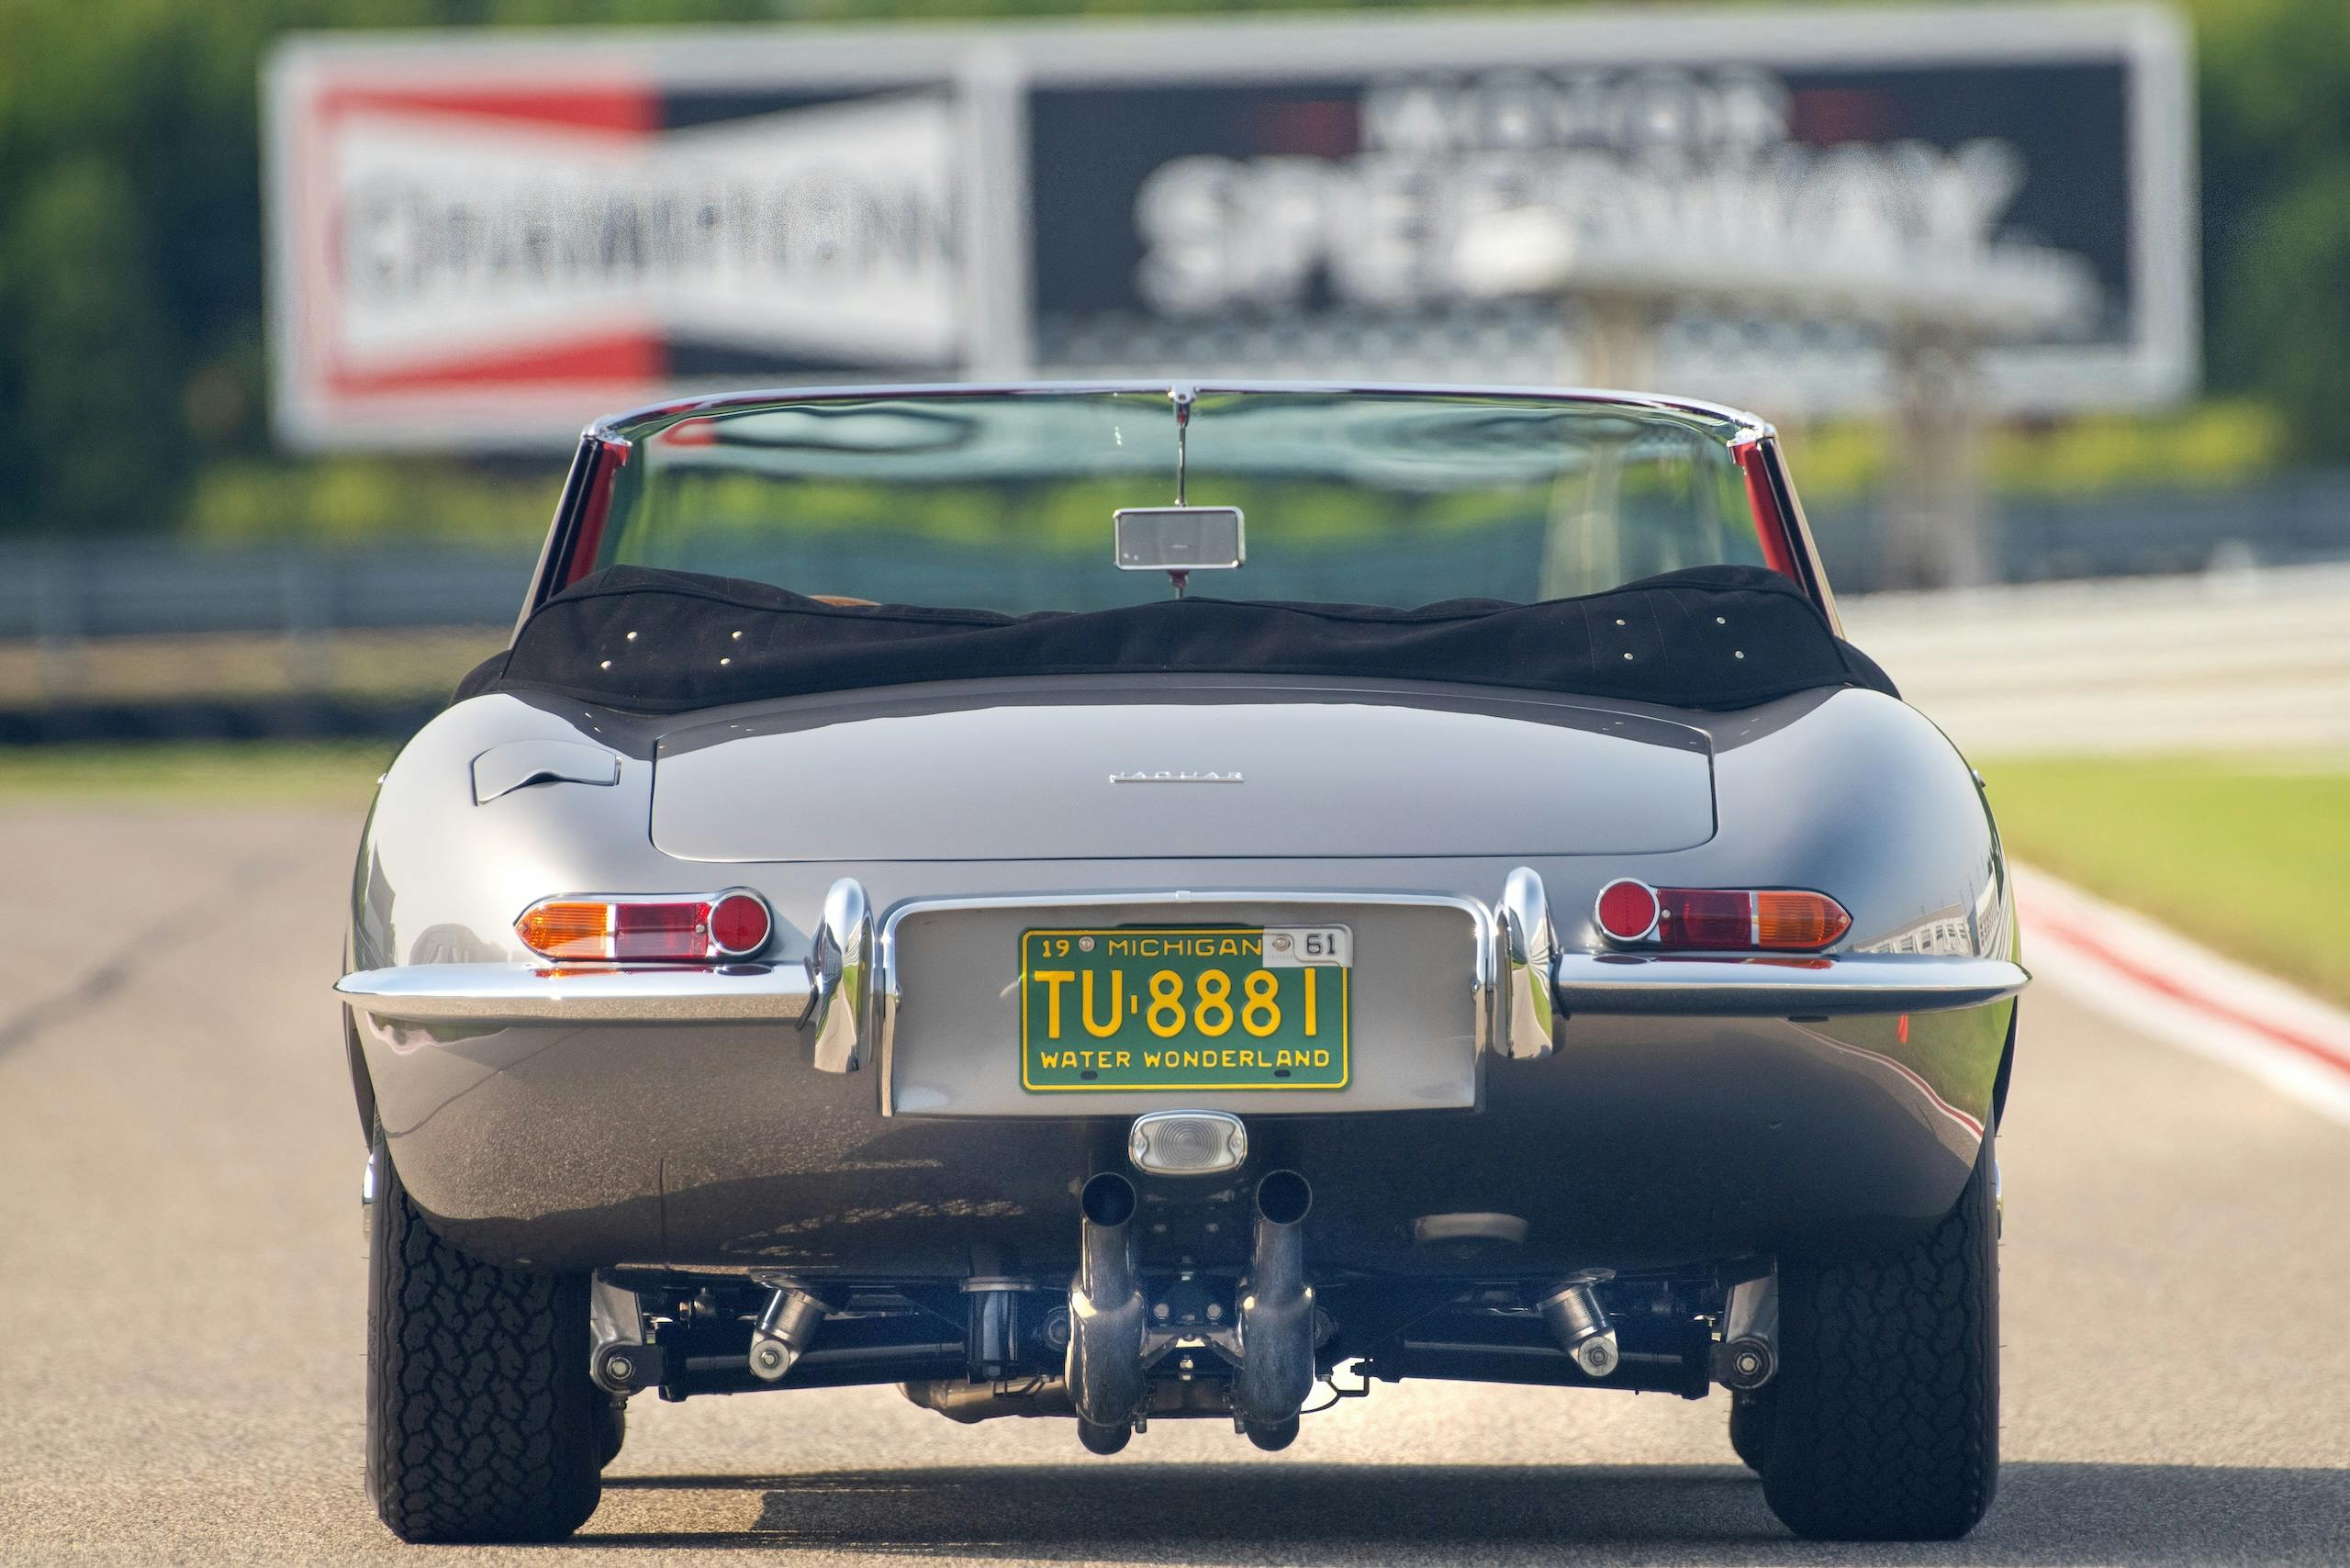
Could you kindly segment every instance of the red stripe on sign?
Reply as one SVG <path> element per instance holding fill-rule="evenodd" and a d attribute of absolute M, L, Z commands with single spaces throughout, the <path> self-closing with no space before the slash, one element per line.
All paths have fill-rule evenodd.
<path fill-rule="evenodd" d="M 2074 925 L 2051 918 L 2040 908 L 2027 908 L 2032 933 L 2075 948 L 2148 989 L 2210 1016 L 2307 1056 L 2337 1071 L 2350 1074 L 2350 1058 L 2323 1040 L 2277 1025 L 2186 986 L 2149 966 L 2133 959 Z"/>
<path fill-rule="evenodd" d="M 554 128 L 640 135 L 659 129 L 660 96 L 648 87 L 622 84 L 550 88 L 536 86 L 487 85 L 435 89 L 346 86 L 326 88 L 318 96 L 316 112 L 324 122 L 354 111 L 484 118 Z"/>
<path fill-rule="evenodd" d="M 391 370 L 362 372 L 335 366 L 326 378 L 336 393 L 353 395 L 492 386 L 591 384 L 601 386 L 649 386 L 663 379 L 667 370 L 667 353 L 663 341 L 649 332 L 635 330 L 486 354 L 465 356 Z"/>

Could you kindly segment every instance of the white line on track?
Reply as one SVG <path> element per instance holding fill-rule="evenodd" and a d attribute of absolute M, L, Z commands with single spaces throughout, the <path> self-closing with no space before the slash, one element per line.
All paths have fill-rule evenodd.
<path fill-rule="evenodd" d="M 2220 956 L 2142 916 L 2121 909 L 2035 869 L 2015 868 L 2025 944 L 2024 961 L 2038 980 L 2154 1038 L 2238 1069 L 2333 1120 L 2350 1127 L 2350 1015 L 2275 978 Z"/>

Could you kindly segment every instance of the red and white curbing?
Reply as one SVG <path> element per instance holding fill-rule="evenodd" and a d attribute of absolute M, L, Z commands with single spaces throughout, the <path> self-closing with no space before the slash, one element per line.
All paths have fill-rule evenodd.
<path fill-rule="evenodd" d="M 2016 884 L 2025 945 L 2024 962 L 2036 978 L 2146 1036 L 2247 1071 L 2290 1098 L 2350 1126 L 2350 1015 L 2260 971 L 2223 958 L 2158 924 L 2028 868 L 2016 868 Z"/>

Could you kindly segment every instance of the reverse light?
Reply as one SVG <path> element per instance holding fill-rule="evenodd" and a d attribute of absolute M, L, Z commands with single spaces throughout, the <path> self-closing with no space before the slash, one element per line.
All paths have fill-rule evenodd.
<path fill-rule="evenodd" d="M 1595 920 L 1603 935 L 1615 944 L 1673 951 L 1812 951 L 1830 946 L 1850 929 L 1850 913 L 1829 895 L 1804 890 L 1757 890 L 1655 888 L 1633 879 L 1621 879 L 1604 887 L 1595 904 Z"/>
<path fill-rule="evenodd" d="M 549 899 L 535 903 L 514 923 L 517 935 L 526 946 L 542 957 L 567 961 L 693 962 L 748 957 L 765 946 L 773 927 L 768 908 L 756 893 L 734 890 L 712 895 L 679 898 Z"/>

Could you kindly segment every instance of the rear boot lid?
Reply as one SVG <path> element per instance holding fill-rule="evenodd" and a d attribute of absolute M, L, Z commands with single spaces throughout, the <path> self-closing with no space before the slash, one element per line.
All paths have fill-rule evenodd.
<path fill-rule="evenodd" d="M 1387 687 L 1228 685 L 1139 681 L 895 693 L 789 702 L 682 726 L 658 743 L 652 830 L 658 849 L 696 861 L 1020 860 L 1120 858 L 1493 857 L 1666 852 L 1702 844 L 1714 831 L 1710 744 L 1703 731 L 1658 718 L 1553 699 Z"/>

